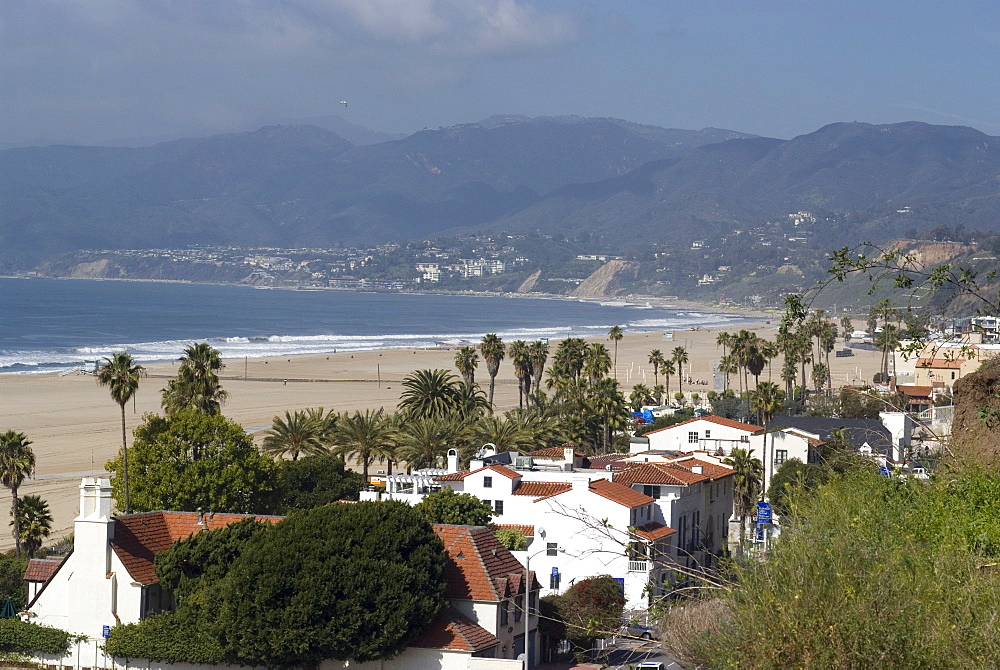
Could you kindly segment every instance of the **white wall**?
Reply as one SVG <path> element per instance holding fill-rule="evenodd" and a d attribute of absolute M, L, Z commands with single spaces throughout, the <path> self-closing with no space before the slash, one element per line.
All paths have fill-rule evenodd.
<path fill-rule="evenodd" d="M 694 451 L 706 451 L 712 454 L 721 447 L 727 456 L 734 447 L 744 448 L 748 446 L 742 440 L 751 434 L 747 431 L 716 423 L 706 419 L 697 419 L 686 423 L 666 428 L 645 435 L 649 440 L 649 449 L 654 451 L 667 450 L 688 453 Z M 697 433 L 697 442 L 693 443 L 689 441 L 689 433 Z"/>

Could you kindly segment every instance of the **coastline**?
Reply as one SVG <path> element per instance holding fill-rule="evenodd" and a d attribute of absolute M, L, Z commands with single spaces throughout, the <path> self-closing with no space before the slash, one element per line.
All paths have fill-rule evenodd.
<path fill-rule="evenodd" d="M 54 520 L 51 541 L 72 530 L 72 521 L 78 511 L 80 477 L 104 473 L 104 464 L 116 455 L 120 447 L 120 410 L 92 375 L 47 373 L 30 375 L 0 375 L 0 396 L 6 399 L 0 411 L 0 429 L 23 431 L 33 443 L 37 461 L 37 478 L 25 481 L 18 493 L 40 495 L 50 506 Z M 222 412 L 260 440 L 276 415 L 309 407 L 322 407 L 340 412 L 382 408 L 392 412 L 398 403 L 401 379 L 414 370 L 442 368 L 454 373 L 455 346 L 426 349 L 388 349 L 332 354 L 308 354 L 250 359 L 227 359 L 221 382 L 231 395 Z M 654 381 L 648 358 L 650 350 L 658 348 L 668 357 L 674 347 L 685 346 L 691 359 L 684 372 L 694 379 L 711 380 L 711 363 L 723 354 L 715 343 L 717 333 L 727 327 L 710 327 L 697 330 L 673 331 L 673 341 L 663 340 L 663 331 L 627 333 L 618 344 L 616 375 L 627 396 L 636 382 L 652 386 Z M 149 376 L 141 381 L 134 408 L 127 411 L 127 428 L 130 434 L 146 412 L 159 412 L 160 390 L 177 369 L 176 361 L 147 365 Z M 880 365 L 879 353 L 859 350 L 854 358 L 833 359 L 835 386 L 857 376 L 870 378 Z M 503 361 L 497 378 L 496 403 L 500 412 L 517 406 L 517 381 L 509 361 Z M 738 325 L 772 340 L 778 324 L 772 319 L 772 323 L 757 322 Z M 684 389 L 705 395 L 713 386 L 684 384 Z M 490 381 L 481 362 L 475 379 L 484 386 Z M 7 549 L 14 543 L 7 532 L 0 535 L 0 549 Z M 588 340 L 605 344 L 614 356 L 614 345 L 604 337 L 595 337 Z M 671 394 L 677 390 L 676 375 L 671 381 Z M 553 352 L 558 341 L 553 339 L 549 344 Z M 774 380 L 780 367 L 775 365 Z"/>

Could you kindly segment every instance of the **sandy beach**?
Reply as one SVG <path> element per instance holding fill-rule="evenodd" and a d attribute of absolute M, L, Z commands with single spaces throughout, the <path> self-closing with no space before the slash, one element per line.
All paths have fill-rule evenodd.
<path fill-rule="evenodd" d="M 104 473 L 104 465 L 120 449 L 120 410 L 91 374 L 48 375 L 0 375 L 0 429 L 23 431 L 33 443 L 37 463 L 36 478 L 25 482 L 18 494 L 38 494 L 49 503 L 54 518 L 53 539 L 72 531 L 72 520 L 78 512 L 78 488 L 81 477 Z M 222 384 L 231 393 L 223 413 L 259 437 L 271 424 L 273 417 L 285 411 L 319 406 L 340 411 L 383 407 L 391 412 L 398 402 L 401 379 L 415 369 L 444 368 L 454 371 L 454 349 L 393 350 L 226 361 Z M 628 394 L 637 382 L 653 387 L 653 374 L 647 361 L 650 350 L 659 348 L 667 357 L 675 346 L 686 346 L 690 360 L 684 375 L 709 382 L 699 386 L 685 384 L 685 390 L 698 391 L 703 397 L 711 388 L 711 364 L 723 354 L 715 342 L 718 332 L 727 328 L 673 331 L 673 341 L 664 341 L 664 332 L 630 333 L 618 345 L 616 376 Z M 176 370 L 177 363 L 151 364 L 136 397 L 135 408 L 127 408 L 127 425 L 130 432 L 141 420 L 143 413 L 160 411 L 160 391 Z M 870 377 L 879 369 L 879 353 L 857 350 L 852 358 L 831 358 L 835 386 Z M 517 388 L 512 366 L 505 360 L 497 378 L 496 403 L 501 410 L 517 405 Z M 742 326 L 770 340 L 776 336 L 777 320 Z M 9 531 L 0 533 L 0 550 L 14 546 Z M 480 363 L 476 380 L 485 387 L 489 380 L 484 364 Z M 10 504 L 8 493 L 0 507 L 7 519 Z M 773 379 L 780 384 L 778 363 L 774 365 Z M 671 379 L 671 392 L 677 392 L 677 377 Z M 613 353 L 613 343 L 602 339 Z"/>

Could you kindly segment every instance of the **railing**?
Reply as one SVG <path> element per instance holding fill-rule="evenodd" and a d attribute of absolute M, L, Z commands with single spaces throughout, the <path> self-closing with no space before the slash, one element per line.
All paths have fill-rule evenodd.
<path fill-rule="evenodd" d="M 648 561 L 643 561 L 629 560 L 628 565 L 628 572 L 648 572 Z"/>

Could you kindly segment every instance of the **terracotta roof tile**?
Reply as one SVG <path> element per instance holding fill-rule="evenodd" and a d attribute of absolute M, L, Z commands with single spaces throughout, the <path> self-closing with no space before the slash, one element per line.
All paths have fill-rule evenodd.
<path fill-rule="evenodd" d="M 702 466 L 702 473 L 708 478 L 714 480 L 733 475 L 735 471 L 731 468 L 727 466 L 715 463 L 705 461 L 692 457 L 691 457 L 665 463 L 665 465 L 677 467 L 693 473 L 692 466 Z"/>
<path fill-rule="evenodd" d="M 563 447 L 557 446 L 529 452 L 523 455 L 529 456 L 535 459 L 558 460 L 563 460 L 565 457 L 565 452 Z M 578 450 L 574 450 L 574 456 L 579 457 L 585 457 L 586 454 Z"/>
<path fill-rule="evenodd" d="M 678 532 L 678 531 L 658 522 L 651 522 L 635 528 L 635 534 L 649 541 L 655 541 L 669 536 Z"/>
<path fill-rule="evenodd" d="M 710 478 L 703 475 L 697 475 L 682 467 L 672 468 L 663 463 L 642 463 L 615 474 L 615 481 L 622 485 L 631 487 L 636 484 L 687 486 Z"/>
<path fill-rule="evenodd" d="M 678 428 L 696 421 L 708 421 L 715 424 L 749 432 L 755 432 L 761 430 L 762 426 L 753 425 L 714 415 L 705 415 L 700 417 L 696 417 L 670 426 L 645 433 L 644 436 Z"/>
<path fill-rule="evenodd" d="M 928 397 L 933 393 L 933 386 L 902 385 L 898 385 L 896 388 L 906 396 L 911 397 L 920 397 L 918 398 Z"/>
<path fill-rule="evenodd" d="M 460 472 L 450 473 L 433 477 L 434 481 L 460 481 L 464 480 L 464 478 L 472 473 L 472 471 L 458 471 Z"/>
<path fill-rule="evenodd" d="M 444 543 L 447 560 L 445 568 L 446 598 L 454 599 L 498 602 L 506 597 L 524 592 L 524 569 L 514 556 L 496 538 L 488 528 L 480 526 L 435 525 L 434 530 Z M 537 588 L 537 581 L 532 573 L 533 589 Z"/>
<path fill-rule="evenodd" d="M 140 584 L 150 584 L 158 582 L 153 565 L 156 554 L 166 551 L 175 541 L 187 538 L 199 531 L 221 528 L 248 518 L 274 523 L 283 517 L 233 514 L 206 514 L 202 516 L 203 524 L 198 523 L 199 513 L 158 511 L 152 512 L 115 517 L 114 538 L 111 545 L 133 580 Z"/>
<path fill-rule="evenodd" d="M 513 495 L 519 495 L 539 497 L 548 497 L 562 493 L 571 489 L 570 483 L 560 482 L 522 481 L 519 486 L 513 491 Z"/>
<path fill-rule="evenodd" d="M 963 361 L 961 360 L 945 359 L 937 359 L 919 358 L 915 367 L 924 368 L 953 369 L 961 369 Z"/>
<path fill-rule="evenodd" d="M 605 470 L 610 464 L 612 470 L 614 469 L 622 464 L 631 455 L 620 453 L 618 454 L 611 454 L 599 457 L 589 459 L 589 468 Z"/>
<path fill-rule="evenodd" d="M 534 525 L 516 524 L 489 524 L 487 527 L 495 533 L 497 530 L 510 528 L 519 530 L 527 537 L 533 537 L 535 533 L 535 529 Z"/>
<path fill-rule="evenodd" d="M 631 509 L 637 507 L 654 502 L 654 499 L 630 488 L 622 484 L 603 479 L 600 479 L 590 482 L 590 490 L 598 495 Z"/>
<path fill-rule="evenodd" d="M 30 559 L 24 575 L 24 580 L 31 582 L 47 582 L 58 570 L 68 555 L 57 558 L 49 559 Z"/>
<path fill-rule="evenodd" d="M 435 476 L 434 481 L 461 481 L 473 474 L 486 470 L 490 470 L 506 477 L 513 479 L 521 477 L 521 474 L 503 465 L 492 465 L 475 470 L 458 472 Z"/>
<path fill-rule="evenodd" d="M 421 648 L 444 649 L 473 652 L 478 652 L 499 645 L 500 640 L 456 609 L 448 606 L 439 614 L 428 628 L 421 632 L 411 646 Z"/>

